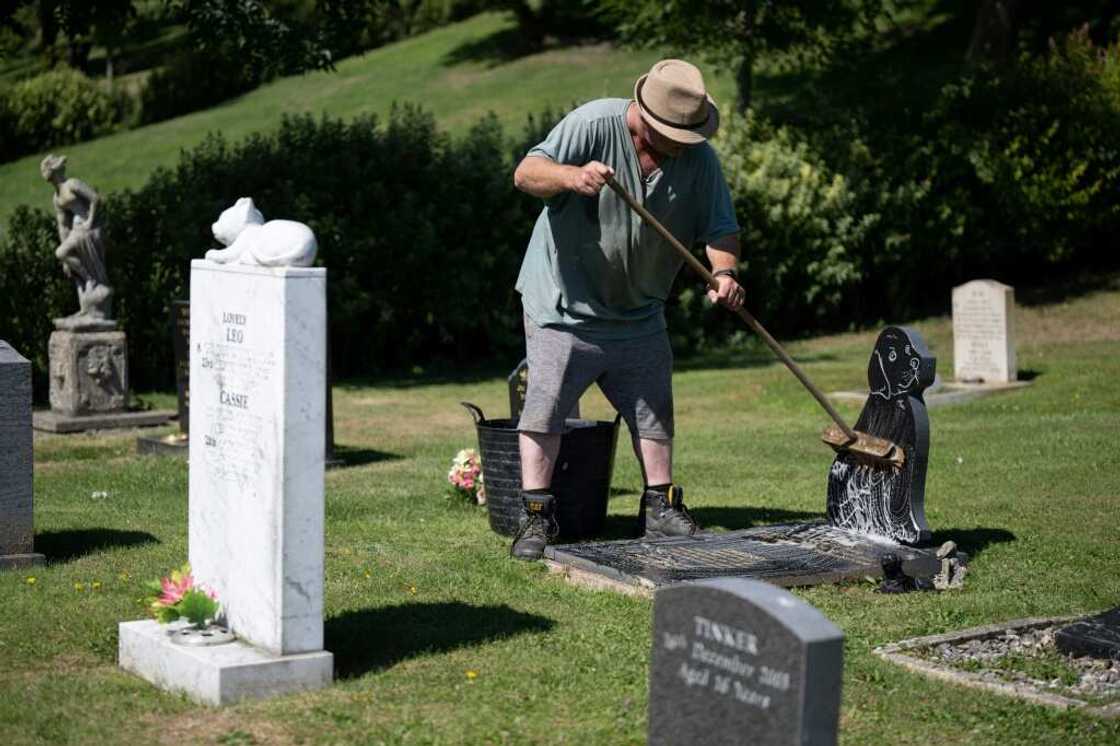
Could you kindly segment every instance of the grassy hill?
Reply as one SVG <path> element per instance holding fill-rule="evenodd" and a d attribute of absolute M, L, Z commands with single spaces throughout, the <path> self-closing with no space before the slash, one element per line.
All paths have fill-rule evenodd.
<path fill-rule="evenodd" d="M 141 185 L 155 167 L 175 164 L 182 149 L 196 145 L 210 132 L 219 132 L 232 141 L 254 132 L 276 127 L 284 114 L 310 112 L 348 119 L 361 114 L 387 114 L 394 102 L 416 102 L 434 114 L 444 129 L 461 134 L 489 110 L 495 112 L 511 133 L 519 131 L 527 116 L 548 106 L 567 108 L 574 102 L 605 96 L 631 96 L 633 81 L 661 56 L 658 51 L 621 50 L 606 44 L 561 48 L 515 58 L 507 56 L 500 43 L 515 26 L 510 15 L 485 14 L 339 62 L 337 72 L 312 74 L 282 79 L 214 108 L 85 143 L 58 148 L 69 156 L 70 174 L 88 182 L 103 193 Z M 42 153 L 0 166 L 0 221 L 5 221 L 18 204 L 49 207 L 49 191 L 38 172 Z M 710 75 L 709 84 L 717 101 L 733 101 L 733 86 L 729 77 Z"/>

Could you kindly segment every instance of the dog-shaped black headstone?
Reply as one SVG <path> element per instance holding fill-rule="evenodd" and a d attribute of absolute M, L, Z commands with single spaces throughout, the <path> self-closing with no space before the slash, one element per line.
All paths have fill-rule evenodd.
<path fill-rule="evenodd" d="M 885 329 L 877 339 L 868 367 L 869 396 L 855 425 L 855 429 L 893 442 L 902 447 L 907 457 L 901 469 L 864 463 L 851 454 L 842 452 L 835 459 L 829 472 L 827 510 L 829 523 L 840 528 L 883 537 L 908 545 L 925 545 L 932 537 L 924 515 L 924 489 L 929 447 L 929 422 L 922 392 L 934 382 L 936 362 L 919 334 L 908 327 L 893 326 Z"/>

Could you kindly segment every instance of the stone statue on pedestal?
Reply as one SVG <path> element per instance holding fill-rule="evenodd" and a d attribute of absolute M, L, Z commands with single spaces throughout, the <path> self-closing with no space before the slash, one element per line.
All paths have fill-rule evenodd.
<path fill-rule="evenodd" d="M 130 412 L 126 336 L 111 315 L 112 289 L 108 282 L 105 258 L 105 248 L 98 212 L 100 197 L 92 187 L 78 179 L 65 177 L 66 156 L 51 154 L 42 159 L 40 171 L 43 177 L 54 189 L 53 201 L 60 242 L 55 252 L 64 273 L 76 285 L 79 309 L 71 315 L 54 319 L 55 331 L 51 334 L 48 345 L 50 371 L 49 392 L 51 411 L 34 413 L 33 424 L 36 429 L 58 432 L 71 432 L 94 428 L 163 424 L 169 418 L 166 412 Z"/>

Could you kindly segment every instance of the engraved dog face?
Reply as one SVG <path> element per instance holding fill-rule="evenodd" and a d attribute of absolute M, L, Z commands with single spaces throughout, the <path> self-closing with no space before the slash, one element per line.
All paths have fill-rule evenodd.
<path fill-rule="evenodd" d="M 905 393 L 916 395 L 932 384 L 935 359 L 923 348 L 918 350 L 918 346 L 901 327 L 889 327 L 880 334 L 869 362 L 868 375 L 869 388 L 872 394 L 888 400 Z"/>

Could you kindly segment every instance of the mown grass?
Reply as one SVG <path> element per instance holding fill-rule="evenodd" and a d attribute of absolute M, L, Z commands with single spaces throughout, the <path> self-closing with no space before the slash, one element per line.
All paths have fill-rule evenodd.
<path fill-rule="evenodd" d="M 56 149 L 69 155 L 70 172 L 104 193 L 141 186 L 156 166 L 175 166 L 181 151 L 197 145 L 209 132 L 217 132 L 234 142 L 253 132 L 274 130 L 285 114 L 307 113 L 348 119 L 363 114 L 387 115 L 394 103 L 415 103 L 432 112 L 444 129 L 460 135 L 486 114 L 493 111 L 511 134 L 520 132 L 529 114 L 538 114 L 548 106 L 561 111 L 576 103 L 603 96 L 630 97 L 634 80 L 660 56 L 657 51 L 620 50 L 605 44 L 561 48 L 521 57 L 507 57 L 498 43 L 515 27 L 510 15 L 485 14 L 341 61 L 333 73 L 317 73 L 282 79 L 214 108 L 89 142 Z M 5 221 L 18 204 L 49 207 L 49 192 L 37 169 L 43 153 L 0 165 L 0 221 Z M 718 100 L 731 104 L 733 87 L 729 78 L 711 72 L 709 84 Z"/>
<path fill-rule="evenodd" d="M 41 569 L 0 573 L 0 737 L 6 743 L 641 743 L 645 734 L 651 602 L 573 587 L 536 566 L 508 559 L 506 541 L 489 530 L 483 510 L 447 501 L 444 478 L 454 452 L 476 442 L 470 417 L 456 402 L 470 400 L 495 417 L 507 406 L 504 380 L 464 375 L 458 382 L 411 379 L 340 385 L 335 389 L 337 439 L 350 465 L 327 474 L 326 645 L 337 656 L 337 682 L 320 692 L 214 710 L 162 692 L 115 668 L 117 622 L 144 616 L 141 583 L 186 559 L 187 466 L 182 462 L 134 455 L 134 433 L 36 437 L 35 497 L 38 547 L 51 561 Z M 873 657 L 871 648 L 889 641 L 1022 617 L 1091 612 L 1115 605 L 1120 597 L 1116 525 L 1120 486 L 1116 423 L 1120 410 L 1120 286 L 1057 304 L 1020 309 L 1020 367 L 1036 374 L 1031 388 L 933 412 L 926 510 L 937 541 L 953 539 L 974 557 L 964 590 L 940 594 L 878 595 L 867 582 L 797 590 L 846 633 L 841 741 L 848 744 L 949 743 L 1117 743 L 1120 724 L 927 680 Z M 706 365 L 688 361 L 675 377 L 678 418 L 677 474 L 700 521 L 717 530 L 822 515 L 829 451 L 816 440 L 825 418 L 784 368 L 752 349 L 723 351 Z M 873 335 L 866 333 L 809 340 L 794 346 L 795 354 L 826 391 L 861 386 Z M 619 450 L 609 528 L 616 536 L 631 531 L 640 481 L 632 456 Z M 949 320 L 931 319 L 915 324 L 937 354 L 943 375 L 952 370 Z M 594 417 L 610 416 L 602 397 L 589 394 L 583 408 Z"/>

